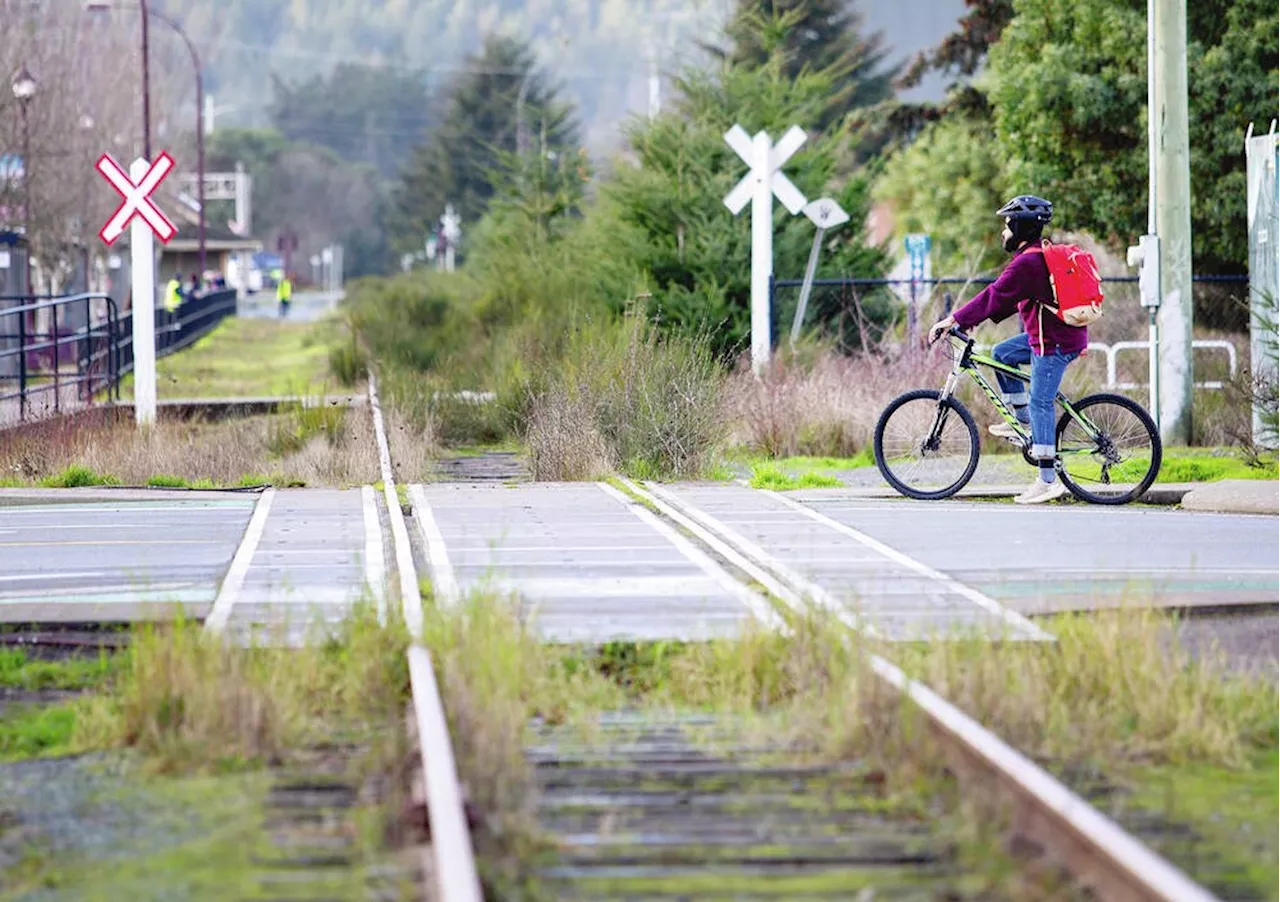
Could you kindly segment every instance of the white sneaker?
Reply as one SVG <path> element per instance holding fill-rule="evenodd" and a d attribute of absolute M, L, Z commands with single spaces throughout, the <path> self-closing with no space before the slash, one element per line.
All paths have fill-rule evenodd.
<path fill-rule="evenodd" d="M 1037 477 L 1033 484 L 1013 500 L 1018 504 L 1038 504 L 1055 500 L 1064 496 L 1068 491 L 1065 485 L 1058 479 L 1051 483 L 1046 483 Z"/>
<path fill-rule="evenodd" d="M 995 436 L 1018 439 L 1022 437 L 1013 426 L 1005 422 L 989 425 L 989 433 Z"/>

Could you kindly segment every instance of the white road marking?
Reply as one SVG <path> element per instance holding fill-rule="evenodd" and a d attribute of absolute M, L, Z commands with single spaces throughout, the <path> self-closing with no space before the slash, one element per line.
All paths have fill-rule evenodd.
<path fill-rule="evenodd" d="M 94 578 L 110 575 L 105 571 L 61 571 L 56 573 L 49 573 L 45 572 L 22 574 L 12 574 L 0 576 L 0 582 L 16 582 L 23 581 L 77 579 Z"/>
<path fill-rule="evenodd" d="M 697 566 L 727 593 L 741 602 L 760 621 L 773 628 L 780 628 L 784 623 L 766 599 L 742 584 L 683 536 L 611 485 L 601 482 L 597 486 L 604 492 L 622 503 L 633 515 L 669 540 L 686 558 Z"/>
<path fill-rule="evenodd" d="M 265 527 L 275 492 L 275 488 L 267 488 L 260 497 L 255 507 L 244 536 L 233 559 L 210 612 L 203 627 L 206 633 L 217 634 L 224 629 L 244 581 Z"/>
<path fill-rule="evenodd" d="M 866 547 L 874 550 L 886 558 L 936 582 L 1000 618 L 1008 626 L 1028 634 L 1031 638 L 1051 641 L 1053 637 L 1023 616 L 1003 606 L 985 594 L 964 584 L 945 574 L 853 528 L 778 493 L 766 490 L 760 490 L 801 514 L 851 538 Z"/>
<path fill-rule="evenodd" d="M 722 553 L 721 547 L 742 553 L 728 559 L 741 566 L 739 560 L 744 556 L 749 559 L 748 566 L 743 569 L 798 611 L 803 610 L 803 598 L 808 598 L 835 616 L 846 626 L 874 637 L 877 632 L 825 589 L 793 570 L 716 518 L 650 482 L 643 487 L 678 513 L 682 513 L 699 522 L 690 527 L 705 541 L 709 538 L 715 539 L 706 530 L 718 533 L 732 548 L 721 542 L 711 546 Z M 785 587 L 770 575 L 770 571 L 797 591 Z"/>
<path fill-rule="evenodd" d="M 386 615 L 386 573 L 383 538 L 376 505 L 376 495 L 372 486 L 361 486 L 365 535 L 364 561 L 366 582 L 375 600 L 379 621 L 385 623 Z"/>
<path fill-rule="evenodd" d="M 425 543 L 434 591 L 437 598 L 446 607 L 456 605 L 460 599 L 460 592 L 453 566 L 450 561 L 446 544 L 422 486 L 416 484 L 409 487 L 409 495 L 416 523 Z"/>

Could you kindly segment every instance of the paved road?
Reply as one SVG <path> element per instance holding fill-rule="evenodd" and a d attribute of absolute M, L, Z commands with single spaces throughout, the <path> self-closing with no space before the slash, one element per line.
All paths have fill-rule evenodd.
<path fill-rule="evenodd" d="M 775 495 L 732 484 L 660 486 L 661 495 L 716 532 L 806 580 L 830 601 L 853 611 L 887 635 L 904 637 L 964 630 L 1034 638 L 1036 631 L 1022 615 L 1136 602 L 1196 606 L 1276 601 L 1280 591 L 1280 533 L 1276 517 L 1194 513 L 1168 509 L 1067 506 L 1030 509 L 1001 504 L 866 500 L 849 491 L 815 491 Z M 259 628 L 280 629 L 294 642 L 312 625 L 332 622 L 385 579 L 387 551 L 376 493 L 366 490 L 281 490 L 259 517 L 253 496 L 139 492 L 83 496 L 73 490 L 15 508 L 0 492 L 0 623 L 65 622 L 169 616 L 176 605 L 195 618 L 210 616 L 237 635 Z M 438 484 L 410 489 L 438 596 L 446 601 L 481 585 L 520 596 L 526 616 L 550 640 L 598 642 L 614 638 L 702 638 L 732 634 L 753 619 L 768 620 L 769 609 L 681 534 L 607 485 L 581 484 Z"/>
<path fill-rule="evenodd" d="M 307 292 L 295 292 L 288 319 L 294 321 L 308 322 L 318 320 L 334 309 L 343 295 L 333 293 L 309 291 Z M 244 318 L 270 319 L 279 318 L 279 308 L 275 296 L 274 289 L 266 289 L 243 299 L 238 304 L 237 315 Z"/>
<path fill-rule="evenodd" d="M 861 500 L 853 492 L 794 492 L 791 497 L 831 519 L 855 528 L 1025 614 L 1116 605 L 1131 601 L 1153 601 L 1166 606 L 1275 602 L 1280 594 L 1280 525 L 1275 517 L 1202 513 L 1150 507 L 1107 508 L 1084 505 L 1021 508 L 1010 504 Z"/>
<path fill-rule="evenodd" d="M 203 618 L 213 601 L 222 575 L 233 555 L 255 504 L 252 496 L 237 495 L 195 499 L 187 495 L 151 493 L 157 500 L 103 500 L 75 503 L 72 489 L 61 503 L 44 502 L 15 506 L 0 497 L 0 622 L 17 623 L 148 619 L 172 616 L 176 605 L 189 617 Z"/>

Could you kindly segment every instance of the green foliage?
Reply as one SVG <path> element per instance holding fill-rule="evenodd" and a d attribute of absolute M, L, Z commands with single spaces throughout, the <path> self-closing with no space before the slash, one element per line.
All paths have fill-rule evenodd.
<path fill-rule="evenodd" d="M 896 69 L 886 66 L 887 51 L 880 34 L 862 35 L 862 17 L 849 3 L 838 0 L 737 0 L 736 10 L 725 32 L 731 47 L 724 55 L 735 66 L 754 70 L 766 66 L 775 55 L 781 58 L 784 75 L 793 80 L 806 73 L 822 73 L 830 78 L 833 89 L 826 98 L 819 119 L 805 123 L 810 128 L 825 132 L 851 110 L 876 104 L 890 97 Z"/>
<path fill-rule="evenodd" d="M 927 126 L 911 145 L 888 159 L 873 191 L 877 200 L 893 205 L 895 212 L 896 237 L 921 232 L 932 234 L 935 272 L 950 275 L 975 275 L 995 268 L 1006 259 L 994 237 L 999 223 L 993 214 L 1007 198 L 1010 184 L 1004 170 L 1007 158 L 988 124 L 954 115 Z"/>
<path fill-rule="evenodd" d="M 188 483 L 183 477 L 166 474 L 157 474 L 148 478 L 146 486 L 164 488 L 183 488 L 187 487 Z"/>
<path fill-rule="evenodd" d="M 679 81 L 679 99 L 672 110 L 650 121 L 633 121 L 627 135 L 638 165 L 620 168 L 601 191 L 610 219 L 602 224 L 616 247 L 632 252 L 650 290 L 649 311 L 663 326 L 692 334 L 708 331 L 718 355 L 729 356 L 745 345 L 750 323 L 750 216 L 729 217 L 722 200 L 746 171 L 722 135 L 736 120 L 751 133 L 763 128 L 776 138 L 792 123 L 816 121 L 833 89 L 829 75 L 808 73 L 788 79 L 783 58 L 776 56 L 760 69 L 726 67 L 712 74 L 689 69 Z M 880 249 L 866 247 L 863 227 L 868 201 L 868 185 L 858 172 L 839 184 L 840 162 L 850 149 L 847 134 L 816 134 L 788 164 L 788 176 L 808 198 L 830 191 L 852 217 L 851 223 L 828 235 L 819 276 L 878 276 L 884 259 Z M 775 206 L 774 260 L 778 278 L 798 278 L 803 272 L 812 241 L 813 226 Z"/>
<path fill-rule="evenodd" d="M 1062 227 L 1090 232 L 1120 248 L 1146 229 L 1146 113 L 1145 10 L 1132 0 L 1065 0 L 1050 7 L 1033 0 L 1015 0 L 1015 15 L 990 55 L 990 94 L 998 139 L 1011 156 L 1010 180 L 1017 189 L 1053 198 Z M 1277 38 L 1270 0 L 1232 0 L 1217 14 L 1189 15 L 1188 55 L 1192 184 L 1193 255 L 1197 272 L 1242 272 L 1245 266 L 1244 156 L 1240 148 L 1240 134 L 1248 121 L 1269 122 L 1277 106 Z"/>
<path fill-rule="evenodd" d="M 77 657 L 54 661 L 32 658 L 22 649 L 0 648 L 0 688 L 29 691 L 48 690 L 73 690 L 91 688 L 104 682 L 114 671 L 114 661 L 104 654 L 94 657 Z"/>
<path fill-rule="evenodd" d="M 331 447 L 338 445 L 342 438 L 346 412 L 346 407 L 325 404 L 318 401 L 314 403 L 294 402 L 282 409 L 282 413 L 273 419 L 268 429 L 267 448 L 271 454 L 282 457 L 299 452 L 314 437 L 323 435 Z"/>
<path fill-rule="evenodd" d="M 325 76 L 316 75 L 305 81 L 294 83 L 273 75 L 274 96 L 270 111 L 272 123 L 288 140 L 329 148 L 347 162 L 370 165 L 383 179 L 394 177 L 405 160 L 409 149 L 423 136 L 431 118 L 424 78 L 419 72 L 405 72 L 389 67 L 342 63 Z"/>
<path fill-rule="evenodd" d="M 778 467 L 770 464 L 754 465 L 750 484 L 752 488 L 780 491 L 785 491 L 809 488 L 823 488 L 840 487 L 844 484 L 837 477 L 811 472 L 803 473 L 798 476 L 790 475 Z"/>
<path fill-rule="evenodd" d="M 40 485 L 47 488 L 69 488 L 118 484 L 119 480 L 108 474 L 100 474 L 89 467 L 77 464 L 71 464 L 59 473 L 41 480 Z"/>
<path fill-rule="evenodd" d="M 521 152 L 530 145 L 548 153 L 576 152 L 577 126 L 570 108 L 558 98 L 558 91 L 536 67 L 536 60 L 528 44 L 511 38 L 490 36 L 479 53 L 468 60 L 468 70 L 450 85 L 441 118 L 426 142 L 417 148 L 405 168 L 393 202 L 397 246 L 406 251 L 418 251 L 449 203 L 469 223 L 483 215 L 496 189 L 497 174 L 503 170 L 503 154 Z"/>
<path fill-rule="evenodd" d="M 207 142 L 207 169 L 229 171 L 241 163 L 253 179 L 253 231 L 271 249 L 278 234 L 290 228 L 299 236 L 301 254 L 317 251 L 331 241 L 343 244 L 345 273 L 349 278 L 390 270 L 390 250 L 383 223 L 386 216 L 386 192 L 373 167 L 349 163 L 329 148 L 291 141 L 274 129 L 218 129 Z M 210 201 L 212 218 L 229 218 L 234 214 L 228 201 Z"/>
<path fill-rule="evenodd" d="M 0 720 L 0 762 L 69 752 L 76 722 L 76 711 L 73 705 L 53 706 L 21 706 L 6 712 L 6 716 Z"/>

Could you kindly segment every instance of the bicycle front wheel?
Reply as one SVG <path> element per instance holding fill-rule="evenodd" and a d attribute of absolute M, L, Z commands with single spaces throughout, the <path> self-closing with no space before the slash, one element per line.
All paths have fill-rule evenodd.
<path fill-rule="evenodd" d="M 1111 505 L 1125 504 L 1140 498 L 1156 479 L 1162 462 L 1162 446 L 1156 426 L 1143 407 L 1128 397 L 1111 394 L 1097 394 L 1085 398 L 1074 405 L 1077 416 L 1065 412 L 1057 426 L 1057 444 L 1063 482 L 1076 498 L 1092 503 Z"/>
<path fill-rule="evenodd" d="M 940 401 L 941 393 L 934 390 L 920 389 L 903 394 L 890 403 L 881 415 L 875 428 L 873 446 L 876 463 L 883 477 L 895 490 L 908 497 L 920 500 L 944 499 L 956 493 L 970 480 L 978 464 L 979 442 L 977 428 L 968 410 L 953 397 Z"/>

